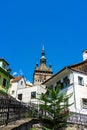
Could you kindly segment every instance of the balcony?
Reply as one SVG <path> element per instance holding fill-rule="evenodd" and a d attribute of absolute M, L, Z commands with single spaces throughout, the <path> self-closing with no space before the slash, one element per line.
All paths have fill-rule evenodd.
<path fill-rule="evenodd" d="M 70 116 L 68 120 L 68 122 L 75 124 L 86 125 L 87 125 L 87 115 L 79 113 L 72 113 L 71 111 Z"/>

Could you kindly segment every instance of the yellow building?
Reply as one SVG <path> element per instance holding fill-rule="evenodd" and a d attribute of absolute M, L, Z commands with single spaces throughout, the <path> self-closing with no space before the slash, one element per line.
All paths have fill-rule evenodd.
<path fill-rule="evenodd" d="M 7 67 L 9 66 L 9 65 L 7 61 L 2 58 L 0 58 L 0 91 L 2 91 L 6 93 L 8 92 L 8 89 L 10 85 L 10 79 L 14 77 L 10 74 L 11 69 Z"/>

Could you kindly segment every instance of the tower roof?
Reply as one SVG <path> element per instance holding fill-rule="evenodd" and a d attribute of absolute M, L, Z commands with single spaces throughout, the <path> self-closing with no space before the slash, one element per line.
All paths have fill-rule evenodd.
<path fill-rule="evenodd" d="M 46 64 L 46 59 L 45 55 L 44 44 L 42 47 L 42 55 L 40 59 L 40 64 Z"/>
<path fill-rule="evenodd" d="M 40 67 L 37 63 L 33 74 L 33 83 L 39 85 L 43 82 L 49 78 L 53 75 L 52 68 L 51 64 L 48 68 L 46 65 L 46 60 L 45 53 L 44 46 L 43 44 L 42 49 L 40 60 Z"/>
<path fill-rule="evenodd" d="M 36 63 L 35 71 L 40 71 L 47 72 L 51 73 L 52 71 L 52 66 L 48 67 L 46 66 L 46 62 L 45 51 L 44 46 L 43 44 L 42 49 L 40 61 L 40 65 L 39 67 Z"/>

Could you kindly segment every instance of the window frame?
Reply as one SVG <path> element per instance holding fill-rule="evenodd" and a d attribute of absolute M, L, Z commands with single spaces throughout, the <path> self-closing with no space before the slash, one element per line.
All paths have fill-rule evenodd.
<path fill-rule="evenodd" d="M 15 90 L 12 90 L 12 95 L 16 94 L 15 93 Z"/>
<path fill-rule="evenodd" d="M 21 93 L 19 95 L 18 93 L 18 98 L 21 102 L 23 94 Z"/>
<path fill-rule="evenodd" d="M 84 80 L 82 76 L 78 76 L 78 84 L 84 86 Z"/>
<path fill-rule="evenodd" d="M 6 78 L 3 78 L 3 83 L 2 84 L 5 88 L 7 86 L 7 82 Z"/>
<path fill-rule="evenodd" d="M 68 76 L 65 76 L 63 79 L 63 85 L 65 89 L 69 84 L 70 86 L 70 80 Z"/>
<path fill-rule="evenodd" d="M 83 98 L 82 101 L 82 107 L 83 109 L 87 109 L 87 99 L 85 98 Z"/>
<path fill-rule="evenodd" d="M 21 81 L 21 85 L 23 86 L 23 81 Z"/>
<path fill-rule="evenodd" d="M 36 97 L 36 91 L 32 91 L 34 92 L 31 92 L 31 99 L 35 99 Z"/>

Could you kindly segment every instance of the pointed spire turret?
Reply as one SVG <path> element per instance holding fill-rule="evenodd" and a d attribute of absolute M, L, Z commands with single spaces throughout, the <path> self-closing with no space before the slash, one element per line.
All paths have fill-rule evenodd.
<path fill-rule="evenodd" d="M 44 44 L 42 47 L 42 55 L 40 59 L 40 64 L 44 64 L 42 63 L 46 64 L 46 59 L 45 55 Z"/>
<path fill-rule="evenodd" d="M 43 43 L 42 50 L 44 50 L 44 45 Z"/>
<path fill-rule="evenodd" d="M 48 68 L 46 64 L 46 60 L 45 53 L 44 46 L 43 44 L 42 48 L 40 62 L 40 67 L 37 62 L 36 65 L 33 76 L 33 81 L 34 85 L 39 85 L 43 82 L 50 78 L 53 74 L 52 70 L 52 66 L 51 64 Z"/>

